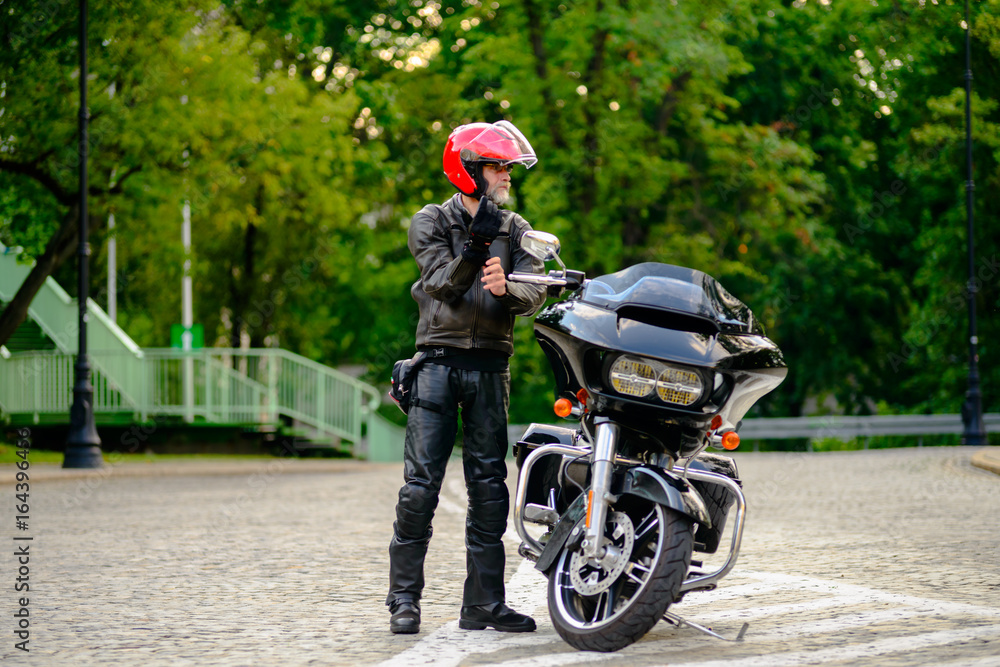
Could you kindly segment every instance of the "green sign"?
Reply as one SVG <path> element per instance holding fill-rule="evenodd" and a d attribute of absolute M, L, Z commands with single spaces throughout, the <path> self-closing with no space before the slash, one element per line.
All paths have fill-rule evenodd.
<path fill-rule="evenodd" d="M 171 342 L 170 344 L 172 348 L 183 349 L 183 335 L 186 331 L 190 331 L 191 335 L 191 349 L 198 349 L 204 347 L 204 339 L 203 326 L 200 324 L 195 324 L 188 330 L 182 324 L 173 324 L 171 327 Z"/>

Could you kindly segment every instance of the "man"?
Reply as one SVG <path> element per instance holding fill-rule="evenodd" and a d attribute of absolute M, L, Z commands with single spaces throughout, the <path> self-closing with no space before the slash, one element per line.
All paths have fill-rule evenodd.
<path fill-rule="evenodd" d="M 424 560 L 432 533 L 431 522 L 455 438 L 459 410 L 463 426 L 463 463 L 469 502 L 466 524 L 467 569 L 459 627 L 524 633 L 536 630 L 534 620 L 505 606 L 503 536 L 510 504 L 506 482 L 507 422 L 510 382 L 508 359 L 513 352 L 512 333 L 515 315 L 529 316 L 539 309 L 547 296 L 543 287 L 507 282 L 509 272 L 541 272 L 542 263 L 519 248 L 521 235 L 531 227 L 520 215 L 497 208 L 509 200 L 511 167 L 518 163 L 530 168 L 537 160 L 529 143 L 511 122 L 465 124 L 453 131 L 447 142 L 443 160 L 446 176 L 461 191 L 442 205 L 427 205 L 413 217 L 407 243 L 420 269 L 420 278 L 410 290 L 420 309 L 415 344 L 428 355 L 414 380 L 404 446 L 404 484 L 399 494 L 390 552 L 390 584 L 386 602 L 390 609 L 392 633 L 418 633 Z"/>

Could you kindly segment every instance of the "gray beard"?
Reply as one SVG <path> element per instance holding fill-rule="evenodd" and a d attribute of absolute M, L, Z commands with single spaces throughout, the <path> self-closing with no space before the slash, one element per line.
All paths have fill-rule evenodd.
<path fill-rule="evenodd" d="M 510 190 L 502 191 L 495 187 L 487 192 L 485 196 L 499 207 L 502 206 L 508 202 L 510 198 Z"/>

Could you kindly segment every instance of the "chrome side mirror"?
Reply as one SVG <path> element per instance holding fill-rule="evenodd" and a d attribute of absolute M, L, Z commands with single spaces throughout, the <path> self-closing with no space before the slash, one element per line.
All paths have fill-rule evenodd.
<path fill-rule="evenodd" d="M 513 282 L 518 282 L 549 286 L 549 296 L 557 296 L 562 290 L 553 290 L 557 288 L 568 287 L 572 289 L 577 289 L 583 284 L 585 277 L 583 273 L 578 271 L 569 271 L 559 256 L 561 248 L 558 237 L 550 233 L 533 230 L 525 232 L 521 237 L 520 245 L 523 250 L 537 259 L 544 261 L 554 260 L 558 263 L 560 270 L 551 271 L 546 275 L 530 273 L 529 274 L 511 273 L 507 278 Z"/>
<path fill-rule="evenodd" d="M 555 235 L 545 232 L 533 230 L 524 233 L 521 239 L 521 247 L 529 254 L 538 259 L 545 261 L 557 259 L 561 249 L 559 240 Z"/>

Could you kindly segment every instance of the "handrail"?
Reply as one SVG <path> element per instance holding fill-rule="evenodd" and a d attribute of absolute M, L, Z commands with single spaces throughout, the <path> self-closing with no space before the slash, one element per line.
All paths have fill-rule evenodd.
<path fill-rule="evenodd" d="M 55 344 L 60 351 L 66 353 L 76 353 L 78 344 L 78 309 L 75 301 L 50 275 L 45 281 L 28 308 L 29 315 Z M 89 345 L 90 349 L 124 349 L 137 356 L 141 355 L 141 348 L 91 299 L 87 300 L 87 309 L 90 325 L 88 329 Z M 22 264 L 17 261 L 17 255 L 21 253 L 19 248 L 9 248 L 0 243 L 0 299 L 7 301 L 12 300 L 32 269 L 34 262 Z"/>
<path fill-rule="evenodd" d="M 88 355 L 93 365 L 94 409 L 97 420 L 131 418 L 145 420 L 153 416 L 170 416 L 213 423 L 278 426 L 284 416 L 311 430 L 315 441 L 342 439 L 357 445 L 362 441 L 364 423 L 380 401 L 380 391 L 344 373 L 283 349 L 206 348 L 188 351 L 171 348 L 145 348 L 138 356 L 127 350 L 91 350 Z M 45 415 L 65 417 L 72 397 L 74 354 L 56 351 L 14 353 L 0 361 L 0 412 L 27 415 L 37 422 Z"/>
<path fill-rule="evenodd" d="M 295 362 L 314 369 L 326 375 L 339 381 L 350 383 L 357 383 L 363 392 L 369 394 L 369 400 L 366 407 L 373 412 L 377 408 L 381 401 L 381 393 L 376 389 L 366 383 L 360 382 L 348 374 L 282 348 L 273 348 L 284 357 Z"/>

